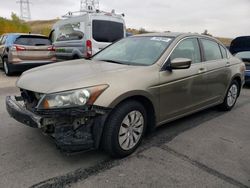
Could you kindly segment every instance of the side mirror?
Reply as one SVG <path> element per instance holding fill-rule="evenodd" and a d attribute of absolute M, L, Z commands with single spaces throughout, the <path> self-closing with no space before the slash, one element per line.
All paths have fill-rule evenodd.
<path fill-rule="evenodd" d="M 191 66 L 192 60 L 187 58 L 176 58 L 172 60 L 170 65 L 171 69 L 187 69 Z"/>

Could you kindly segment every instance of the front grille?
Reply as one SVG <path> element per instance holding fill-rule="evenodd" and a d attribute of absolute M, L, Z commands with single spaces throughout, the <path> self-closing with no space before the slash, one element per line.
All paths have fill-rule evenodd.
<path fill-rule="evenodd" d="M 36 97 L 34 92 L 26 90 L 21 89 L 21 95 L 24 101 L 24 103 L 27 109 L 33 111 L 33 109 L 37 106 L 38 102 L 38 99 Z"/>

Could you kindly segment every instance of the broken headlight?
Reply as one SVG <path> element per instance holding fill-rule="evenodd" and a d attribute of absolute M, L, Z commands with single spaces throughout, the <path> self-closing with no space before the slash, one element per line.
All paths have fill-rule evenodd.
<path fill-rule="evenodd" d="M 97 86 L 86 88 L 68 91 L 50 94 L 44 95 L 39 102 L 38 106 L 36 107 L 39 109 L 48 109 L 65 108 L 69 108 L 82 106 L 87 105 L 92 105 L 104 90 L 108 88 L 108 85 L 100 85 L 98 86 Z"/>

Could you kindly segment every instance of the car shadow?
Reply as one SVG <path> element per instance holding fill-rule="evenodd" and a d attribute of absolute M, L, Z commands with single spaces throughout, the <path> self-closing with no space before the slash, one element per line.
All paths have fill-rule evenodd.
<path fill-rule="evenodd" d="M 250 84 L 245 84 L 243 88 L 248 89 L 250 89 Z"/>
<path fill-rule="evenodd" d="M 143 142 L 141 149 L 139 147 L 139 150 L 143 150 L 148 148 L 151 146 L 159 146 L 168 142 L 169 142 L 179 135 L 186 131 L 190 130 L 196 127 L 201 125 L 206 122 L 216 118 L 226 113 L 227 112 L 219 111 L 217 107 L 213 107 L 208 109 L 207 109 L 193 114 L 174 121 L 165 124 L 157 128 L 154 132 L 147 135 Z"/>
<path fill-rule="evenodd" d="M 150 147 L 159 146 L 166 143 L 170 141 L 180 134 L 191 129 L 196 127 L 204 123 L 220 116 L 226 112 L 221 112 L 216 109 L 218 108 L 211 108 L 194 114 L 172 122 L 164 125 L 158 128 L 152 133 L 147 135 L 143 141 L 141 145 L 134 154 L 128 157 L 129 158 L 139 154 L 145 150 L 149 149 Z M 81 166 L 81 167 L 76 170 L 66 174 L 62 176 L 57 176 L 39 183 L 35 185 L 37 186 L 45 187 L 49 185 L 60 185 L 60 184 L 64 185 L 71 184 L 78 181 L 78 180 L 83 179 L 91 175 L 111 168 L 120 164 L 120 162 L 127 159 L 113 159 L 111 158 L 101 151 L 92 151 L 90 152 L 80 153 L 72 155 L 62 155 L 62 158 L 68 163 L 73 163 L 83 161 L 88 161 L 90 158 L 103 156 L 101 160 L 97 163 L 89 167 L 85 168 Z M 55 147 L 53 141 L 48 139 L 46 142 L 49 147 Z M 57 149 L 57 154 L 61 153 Z"/>

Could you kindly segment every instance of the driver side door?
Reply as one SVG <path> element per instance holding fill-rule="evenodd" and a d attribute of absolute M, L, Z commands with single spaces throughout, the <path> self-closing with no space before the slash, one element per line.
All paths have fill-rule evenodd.
<path fill-rule="evenodd" d="M 204 79 L 205 68 L 202 62 L 200 46 L 197 38 L 186 38 L 181 40 L 174 49 L 166 63 L 171 63 L 172 60 L 176 58 L 187 58 L 192 60 L 190 68 L 186 69 L 164 70 L 160 72 L 160 124 L 164 123 L 171 120 L 176 119 L 180 116 L 190 113 L 202 107 L 206 100 L 206 95 L 207 89 L 204 83 Z"/>

